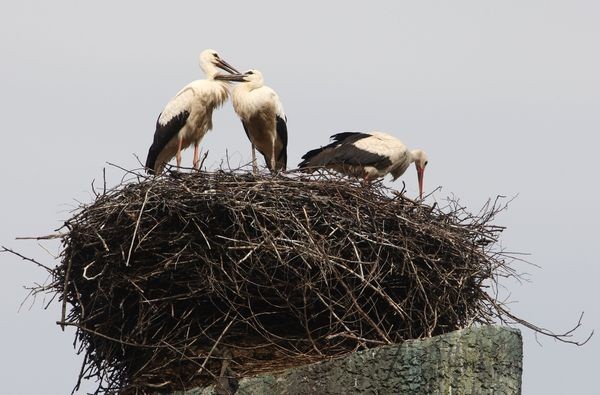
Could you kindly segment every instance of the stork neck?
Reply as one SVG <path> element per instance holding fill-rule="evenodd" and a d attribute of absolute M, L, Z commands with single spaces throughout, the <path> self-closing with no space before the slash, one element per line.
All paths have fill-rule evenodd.
<path fill-rule="evenodd" d="M 233 90 L 234 95 L 238 96 L 238 97 L 241 101 L 243 97 L 257 88 L 252 86 L 250 82 L 243 82 L 245 83 L 236 84 Z"/>
<path fill-rule="evenodd" d="M 262 87 L 262 84 L 253 83 L 248 86 L 248 90 L 251 91 L 258 89 Z"/>
<path fill-rule="evenodd" d="M 254 78 L 244 84 L 247 88 L 250 91 L 261 88 L 264 84 L 264 81 L 261 75 L 255 75 Z"/>
<path fill-rule="evenodd" d="M 418 160 L 418 158 L 422 157 L 423 155 L 423 151 L 419 149 L 415 149 L 410 151 L 410 163 L 412 163 Z"/>
<path fill-rule="evenodd" d="M 218 72 L 218 68 L 211 63 L 207 62 L 207 63 L 202 62 L 200 66 L 203 71 L 205 74 L 207 79 L 212 80 L 214 79 L 214 77 Z"/>

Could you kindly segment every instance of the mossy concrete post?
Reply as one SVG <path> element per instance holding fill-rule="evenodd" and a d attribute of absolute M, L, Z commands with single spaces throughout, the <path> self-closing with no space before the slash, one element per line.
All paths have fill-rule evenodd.
<path fill-rule="evenodd" d="M 522 369 L 522 339 L 519 331 L 511 328 L 492 326 L 485 326 L 461 330 L 426 339 L 407 341 L 399 345 L 384 346 L 351 354 L 345 357 L 289 369 L 282 372 L 241 379 L 236 394 L 250 395 L 277 394 L 456 394 L 520 394 Z M 214 386 L 186 391 L 186 395 L 215 394 Z"/>

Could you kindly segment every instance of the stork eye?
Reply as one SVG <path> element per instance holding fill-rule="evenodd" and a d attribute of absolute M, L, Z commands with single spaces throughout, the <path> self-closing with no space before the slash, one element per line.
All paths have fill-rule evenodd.
<path fill-rule="evenodd" d="M 425 161 L 424 165 L 425 167 L 428 163 L 428 161 Z"/>
<path fill-rule="evenodd" d="M 250 75 L 255 74 L 251 71 L 249 71 L 245 74 Z"/>
<path fill-rule="evenodd" d="M 219 55 L 217 53 L 213 53 L 213 56 L 217 59 L 219 59 Z"/>

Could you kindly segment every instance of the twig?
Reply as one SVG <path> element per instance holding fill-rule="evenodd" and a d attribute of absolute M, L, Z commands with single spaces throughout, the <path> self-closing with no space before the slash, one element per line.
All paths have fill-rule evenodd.
<path fill-rule="evenodd" d="M 220 335 L 214 343 L 208 354 L 205 358 L 201 366 L 199 371 L 201 370 L 205 370 L 205 368 L 206 364 L 214 351 L 227 331 L 228 331 L 230 327 L 230 326 L 236 321 L 232 319 L 229 323 L 224 329 L 221 333 Z"/>
<path fill-rule="evenodd" d="M 63 298 L 61 310 L 61 322 L 66 322 L 67 296 L 68 284 L 70 279 L 70 275 L 72 264 L 72 259 L 68 258 L 64 277 L 63 290 L 62 292 Z M 62 325 L 61 328 L 64 332 L 65 328 L 64 325 Z"/>
<path fill-rule="evenodd" d="M 130 246 L 129 250 L 125 264 L 125 266 L 129 266 L 129 264 L 132 252 L 140 222 L 146 204 L 148 199 L 148 195 L 151 189 L 151 187 L 146 190 L 146 191 L 142 205 L 137 219 Z"/>
<path fill-rule="evenodd" d="M 59 239 L 64 237 L 66 235 L 63 233 L 53 233 L 55 234 L 51 234 L 43 236 L 39 236 L 21 237 L 17 237 L 14 239 L 19 240 L 42 240 Z"/>
<path fill-rule="evenodd" d="M 207 158 L 209 151 L 207 150 L 204 154 L 198 167 L 198 170 L 201 171 L 202 167 L 203 166 L 205 161 Z"/>
<path fill-rule="evenodd" d="M 0 253 L 9 253 L 19 257 L 24 260 L 33 263 L 38 266 L 46 270 L 47 272 L 52 273 L 53 271 L 54 270 L 42 264 L 34 259 L 27 257 L 11 249 L 4 246 L 0 246 L 2 249 L 1 251 L 0 249 Z"/>

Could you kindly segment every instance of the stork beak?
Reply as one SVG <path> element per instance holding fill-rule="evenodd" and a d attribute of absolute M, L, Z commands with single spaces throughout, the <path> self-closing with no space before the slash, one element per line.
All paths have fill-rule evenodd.
<path fill-rule="evenodd" d="M 221 69 L 233 74 L 239 74 L 241 73 L 232 66 L 222 59 L 218 59 L 215 65 Z"/>
<path fill-rule="evenodd" d="M 218 74 L 214 76 L 215 81 L 216 80 L 233 81 L 240 82 L 245 82 L 244 77 L 246 77 L 242 74 L 237 73 L 235 74 Z"/>
<path fill-rule="evenodd" d="M 424 168 L 422 167 L 417 167 L 417 172 L 419 188 L 419 199 L 423 200 L 423 186 Z"/>

